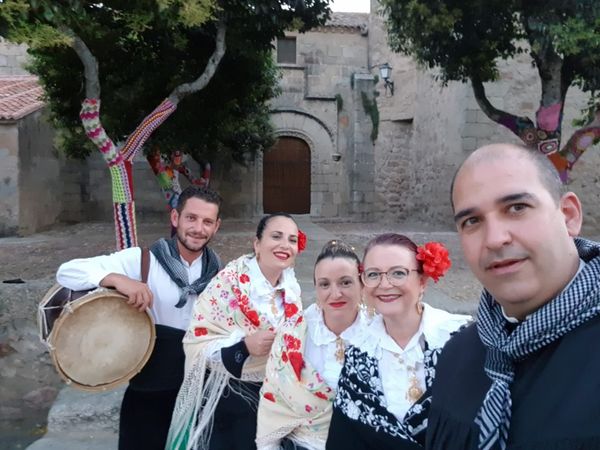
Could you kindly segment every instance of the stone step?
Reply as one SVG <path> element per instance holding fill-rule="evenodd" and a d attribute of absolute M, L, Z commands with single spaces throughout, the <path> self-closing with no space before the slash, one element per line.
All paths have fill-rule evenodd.
<path fill-rule="evenodd" d="M 80 432 L 96 431 L 117 432 L 118 428 L 119 412 L 122 398 L 125 390 L 124 386 L 113 390 L 99 393 L 82 391 L 69 387 L 62 389 L 57 399 L 50 410 L 48 418 L 48 431 L 55 433 L 66 433 L 76 430 Z"/>
<path fill-rule="evenodd" d="M 78 433 L 73 432 L 68 434 L 60 433 L 49 433 L 39 440 L 30 445 L 26 450 L 117 450 L 118 446 L 118 433 L 102 432 Z"/>
<path fill-rule="evenodd" d="M 121 402 L 125 386 L 113 390 L 99 393 L 82 391 L 71 387 L 65 387 L 60 392 L 48 415 L 48 432 L 43 438 L 35 442 L 26 449 L 31 450 L 76 449 L 103 450 L 112 450 L 117 449 L 119 413 Z"/>

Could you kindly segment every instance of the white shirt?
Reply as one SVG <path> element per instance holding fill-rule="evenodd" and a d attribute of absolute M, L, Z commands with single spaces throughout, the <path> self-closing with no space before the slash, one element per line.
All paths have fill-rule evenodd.
<path fill-rule="evenodd" d="M 322 311 L 315 303 L 304 310 L 304 317 L 307 322 L 307 338 L 305 344 L 305 357 L 312 365 L 318 373 L 322 376 L 329 387 L 336 390 L 340 373 L 343 366 L 343 362 L 338 362 L 336 358 L 337 344 L 337 337 L 325 324 Z M 359 335 L 365 332 L 367 324 L 366 314 L 360 309 L 355 320 L 346 330 L 339 335 L 346 347 L 353 340 L 359 339 Z"/>
<path fill-rule="evenodd" d="M 89 258 L 72 260 L 61 265 L 58 270 L 56 278 L 59 284 L 73 290 L 84 290 L 98 287 L 101 280 L 111 273 L 117 273 L 136 280 L 141 280 L 141 248 L 133 247 L 110 254 Z M 188 295 L 188 300 L 182 308 L 176 308 L 175 304 L 179 301 L 181 290 L 162 267 L 151 252 L 147 284 L 153 295 L 153 305 L 150 311 L 154 317 L 155 323 L 185 330 L 187 329 L 191 318 L 192 307 L 197 296 L 193 294 Z M 181 258 L 191 283 L 200 278 L 202 271 L 202 258 L 198 257 L 190 264 Z"/>
<path fill-rule="evenodd" d="M 382 316 L 377 315 L 367 328 L 364 339 L 358 346 L 372 357 L 378 360 L 381 380 L 386 403 L 385 407 L 401 421 L 412 404 L 407 394 L 408 390 L 412 385 L 411 378 L 415 373 L 418 387 L 424 392 L 425 388 L 424 351 L 426 341 L 430 349 L 443 347 L 452 333 L 471 320 L 471 316 L 454 314 L 424 304 L 423 312 L 419 328 L 404 348 L 400 347 L 386 331 Z"/>
<path fill-rule="evenodd" d="M 300 292 L 300 288 L 296 279 L 294 269 L 290 267 L 284 270 L 281 275 L 278 283 L 275 287 L 269 282 L 261 271 L 255 256 L 245 259 L 250 281 L 249 302 L 253 309 L 260 314 L 264 314 L 275 330 L 280 324 L 284 316 L 284 295 L 290 300 L 297 298 L 295 292 Z M 241 329 L 237 329 L 225 339 L 221 339 L 219 343 L 214 345 L 211 357 L 220 361 L 220 351 L 222 348 L 229 347 L 238 343 L 245 337 L 245 333 Z M 276 312 L 272 311 L 275 304 Z"/>

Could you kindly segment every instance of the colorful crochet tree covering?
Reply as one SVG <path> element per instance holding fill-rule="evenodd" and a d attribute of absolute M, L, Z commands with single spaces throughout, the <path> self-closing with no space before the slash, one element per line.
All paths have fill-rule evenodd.
<path fill-rule="evenodd" d="M 137 152 L 144 144 L 151 134 L 157 128 L 176 110 L 177 106 L 167 98 L 153 111 L 148 115 L 128 138 L 121 152 L 124 158 L 131 161 Z"/>
<path fill-rule="evenodd" d="M 190 169 L 184 164 L 179 164 L 181 165 L 176 166 L 177 170 L 182 174 L 193 184 L 197 186 L 203 186 L 207 187 L 209 184 L 211 171 L 211 167 L 210 163 L 206 163 L 203 172 L 202 177 L 198 178 L 194 176 Z"/>
<path fill-rule="evenodd" d="M 151 112 L 128 138 L 123 148 L 119 151 L 105 131 L 100 122 L 100 99 L 84 99 L 80 115 L 86 134 L 100 150 L 109 167 L 111 177 L 116 239 L 118 250 L 130 247 L 137 246 L 137 234 L 135 216 L 135 209 L 132 174 L 132 161 L 136 153 L 144 144 L 154 130 L 164 122 L 177 107 L 166 98 L 152 113 Z"/>
<path fill-rule="evenodd" d="M 183 161 L 183 156 L 181 151 L 176 151 L 172 153 L 170 159 L 160 153 L 159 149 L 153 149 L 147 156 L 147 160 L 155 175 L 167 204 L 169 211 L 177 206 L 179 196 L 182 191 L 179 181 L 179 174 L 183 174 L 191 184 L 202 187 L 208 186 L 211 168 L 210 163 L 206 163 L 201 177 L 196 177 Z"/>
<path fill-rule="evenodd" d="M 147 159 L 157 179 L 157 180 L 167 204 L 169 211 L 176 207 L 178 197 L 181 192 L 181 189 L 178 178 L 178 174 L 172 168 L 168 162 L 164 160 L 162 156 L 158 150 L 155 150 L 147 156 Z"/>

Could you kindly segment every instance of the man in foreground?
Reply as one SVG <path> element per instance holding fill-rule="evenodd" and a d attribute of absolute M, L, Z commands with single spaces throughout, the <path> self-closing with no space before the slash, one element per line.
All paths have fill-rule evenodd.
<path fill-rule="evenodd" d="M 495 449 L 559 450 L 600 449 L 600 247 L 598 243 L 576 238 L 582 226 L 582 208 L 576 194 L 565 192 L 554 168 L 545 156 L 522 147 L 508 144 L 496 144 L 480 148 L 468 157 L 456 174 L 451 192 L 455 220 L 465 257 L 472 271 L 484 286 L 476 322 L 451 339 L 441 354 L 433 387 L 433 399 L 427 435 L 427 448 L 436 450 Z"/>

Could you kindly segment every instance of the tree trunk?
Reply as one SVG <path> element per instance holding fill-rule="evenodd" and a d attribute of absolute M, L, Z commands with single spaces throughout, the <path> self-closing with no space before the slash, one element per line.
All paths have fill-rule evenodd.
<path fill-rule="evenodd" d="M 80 117 L 87 135 L 100 150 L 109 167 L 113 192 L 113 203 L 117 249 L 119 250 L 137 245 L 137 234 L 135 218 L 135 208 L 132 172 L 132 161 L 136 154 L 143 146 L 154 130 L 160 126 L 175 110 L 179 101 L 188 95 L 204 88 L 213 76 L 225 52 L 225 43 L 226 25 L 222 18 L 218 23 L 214 51 L 200 77 L 193 82 L 180 85 L 151 113 L 146 117 L 128 138 L 122 149 L 118 150 L 101 125 L 100 116 L 100 87 L 97 60 L 82 39 L 71 30 L 63 27 L 61 30 L 73 38 L 72 46 L 84 66 L 86 98 L 82 103 Z"/>

